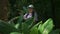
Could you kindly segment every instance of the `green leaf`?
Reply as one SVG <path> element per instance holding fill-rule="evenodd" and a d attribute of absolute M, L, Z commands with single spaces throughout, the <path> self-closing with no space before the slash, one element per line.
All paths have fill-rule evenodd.
<path fill-rule="evenodd" d="M 28 19 L 24 22 L 27 26 L 29 29 L 33 24 L 33 18 L 29 18 L 31 19 Z"/>
<path fill-rule="evenodd" d="M 18 29 L 20 24 L 18 23 L 14 26 L 17 30 Z"/>
<path fill-rule="evenodd" d="M 38 34 L 38 29 L 39 28 L 36 27 L 32 28 L 30 34 Z"/>
<path fill-rule="evenodd" d="M 18 17 L 18 20 L 16 26 L 15 24 L 15 28 L 19 29 L 21 32 L 22 28 L 22 24 L 23 18 L 23 13 L 22 15 Z"/>
<path fill-rule="evenodd" d="M 18 19 L 17 23 L 20 23 L 21 24 L 23 20 L 23 13 L 22 15 L 18 17 Z"/>
<path fill-rule="evenodd" d="M 28 31 L 30 27 L 31 27 L 33 22 L 33 18 L 31 18 L 27 20 L 23 23 L 21 22 L 22 23 L 17 23 L 15 26 L 16 30 L 17 28 L 22 34 L 22 32 L 27 34 L 30 32 Z M 28 33 L 26 33 L 26 32 L 27 32 Z"/>
<path fill-rule="evenodd" d="M 13 33 L 9 33 L 12 34 L 22 34 L 18 32 L 11 32 Z"/>
<path fill-rule="evenodd" d="M 42 34 L 48 34 L 53 28 L 53 20 L 51 18 L 47 20 L 44 24 L 40 25 L 39 25 L 38 29 L 41 33 Z"/>
<path fill-rule="evenodd" d="M 33 26 L 30 31 L 30 34 L 38 34 L 38 28 L 37 28 L 39 25 L 40 24 L 43 22 L 41 20 L 40 22 Z"/>
<path fill-rule="evenodd" d="M 29 34 L 29 29 L 26 23 L 23 23 L 22 26 L 22 32 L 25 34 Z"/>
<path fill-rule="evenodd" d="M 0 21 L 0 32 L 2 32 L 4 34 L 8 34 L 13 31 L 17 31 L 19 30 L 15 29 L 15 27 L 10 24 L 9 24 L 6 22 Z"/>

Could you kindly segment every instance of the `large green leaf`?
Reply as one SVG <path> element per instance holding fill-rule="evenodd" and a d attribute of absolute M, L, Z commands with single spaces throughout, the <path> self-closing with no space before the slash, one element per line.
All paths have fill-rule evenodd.
<path fill-rule="evenodd" d="M 47 20 L 44 24 L 40 25 L 39 25 L 38 29 L 41 33 L 42 34 L 47 34 L 52 30 L 53 26 L 53 20 L 51 18 Z"/>
<path fill-rule="evenodd" d="M 36 27 L 32 28 L 30 34 L 38 34 L 38 29 L 39 28 Z"/>
<path fill-rule="evenodd" d="M 17 24 L 16 23 L 15 28 L 19 29 L 21 32 L 22 28 L 22 24 L 23 18 L 23 14 L 20 14 L 22 15 L 18 17 Z"/>
<path fill-rule="evenodd" d="M 32 25 L 33 23 L 33 18 L 31 18 L 25 21 L 25 22 L 22 22 L 21 21 L 18 23 L 15 26 L 16 29 L 20 30 L 21 33 L 23 32 L 24 34 L 28 34 L 30 32 L 28 31 Z M 21 22 L 21 23 L 20 23 Z M 27 32 L 27 33 L 26 33 Z"/>
<path fill-rule="evenodd" d="M 18 32 L 11 32 L 13 33 L 9 33 L 12 34 L 22 34 Z"/>
<path fill-rule="evenodd" d="M 15 29 L 15 27 L 10 24 L 9 24 L 6 22 L 0 21 L 0 32 L 2 32 L 4 34 L 9 34 L 11 32 L 17 31 L 19 30 Z"/>
<path fill-rule="evenodd" d="M 42 21 L 38 23 L 31 28 L 30 33 L 31 34 L 38 34 L 38 28 L 39 24 L 43 23 L 42 22 Z"/>
<path fill-rule="evenodd" d="M 21 24 L 23 20 L 23 14 L 20 14 L 22 15 L 18 17 L 18 19 L 17 23 L 20 23 Z"/>
<path fill-rule="evenodd" d="M 28 34 L 29 32 L 29 30 L 33 23 L 33 18 L 31 18 L 27 20 L 22 24 L 22 30 L 24 33 L 24 34 Z M 27 32 L 28 33 L 26 33 L 26 32 Z"/>
<path fill-rule="evenodd" d="M 33 24 L 33 18 L 29 18 L 31 19 L 28 19 L 23 23 L 27 25 L 27 28 L 30 28 Z"/>

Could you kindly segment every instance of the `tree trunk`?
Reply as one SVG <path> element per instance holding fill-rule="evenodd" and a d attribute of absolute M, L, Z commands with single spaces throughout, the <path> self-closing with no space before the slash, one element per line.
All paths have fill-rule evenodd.
<path fill-rule="evenodd" d="M 7 11 L 8 13 L 7 8 L 8 4 L 7 0 L 0 0 L 0 19 L 4 20 L 5 22 L 7 19 Z"/>

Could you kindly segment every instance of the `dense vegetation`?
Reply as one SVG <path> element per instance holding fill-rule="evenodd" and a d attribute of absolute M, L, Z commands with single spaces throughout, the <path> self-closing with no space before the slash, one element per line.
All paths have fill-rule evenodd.
<path fill-rule="evenodd" d="M 16 13 L 18 13 L 20 10 L 23 10 L 23 8 L 22 7 L 25 6 L 26 8 L 29 4 L 33 4 L 35 6 L 35 9 L 38 14 L 39 17 L 39 21 L 42 20 L 44 23 L 48 18 L 52 18 L 54 22 L 54 23 L 56 26 L 55 26 L 56 28 L 60 28 L 60 25 L 59 24 L 60 24 L 60 16 L 59 16 L 60 15 L 60 11 L 59 11 L 60 7 L 59 7 L 60 5 L 59 4 L 60 3 L 60 0 L 11 0 L 9 2 L 10 5 L 9 6 L 12 9 L 10 11 L 12 13 L 10 15 L 12 16 L 12 14 L 13 14 L 13 17 L 9 17 L 10 19 L 16 16 L 17 14 Z M 18 9 L 18 10 L 17 10 Z M 13 13 L 14 13 L 14 14 Z M 58 23 L 57 22 L 58 22 Z"/>
<path fill-rule="evenodd" d="M 23 18 L 22 20 L 23 17 L 21 16 L 17 17 L 19 18 L 17 22 L 17 24 L 14 24 L 13 20 L 11 21 L 5 22 L 1 20 L 0 21 L 0 33 L 3 34 L 59 34 L 60 30 L 60 29 L 53 30 L 54 24 L 53 26 L 53 21 L 50 17 L 46 22 L 42 23 L 42 21 L 41 21 L 36 24 L 34 24 L 34 19 L 32 18 L 29 19 L 24 22 L 22 22 Z"/>
<path fill-rule="evenodd" d="M 59 34 L 59 32 L 60 30 L 56 28 L 60 28 L 60 5 L 59 4 L 60 2 L 59 2 L 60 0 L 0 0 L 0 4 L 1 6 L 0 6 L 1 8 L 0 8 L 0 19 L 6 21 L 6 22 L 0 21 L 0 25 L 1 27 L 0 28 L 1 29 L 0 32 L 4 34 L 6 33 L 7 34 L 8 33 L 14 32 L 14 33 L 19 33 L 19 34 L 23 32 L 23 34 L 25 34 L 26 32 L 25 31 L 26 31 L 26 28 L 28 28 L 27 24 L 30 22 L 30 24 L 33 22 L 33 19 L 31 20 L 31 22 L 30 21 L 29 22 L 27 21 L 27 23 L 25 22 L 23 24 L 25 24 L 25 25 L 23 25 L 25 28 L 24 28 L 24 30 L 22 31 L 21 29 L 22 29 L 22 23 L 21 20 L 24 18 L 21 19 L 21 18 L 18 18 L 17 20 L 15 20 L 16 21 L 15 23 L 17 22 L 17 25 L 19 25 L 20 24 L 21 27 L 18 27 L 21 28 L 21 29 L 15 29 L 18 28 L 17 26 L 15 27 L 15 24 L 13 22 L 14 19 L 13 18 L 15 18 L 15 17 L 21 17 L 21 14 L 24 14 L 25 13 L 26 9 L 29 4 L 33 4 L 37 13 L 38 13 L 38 18 L 39 18 L 39 21 L 42 21 L 43 22 L 43 24 L 38 24 L 38 25 L 41 25 L 43 27 L 39 28 L 41 26 L 35 27 L 36 25 L 33 26 L 33 27 L 31 27 L 30 29 L 32 28 L 32 30 L 31 30 L 32 31 L 31 33 L 34 34 L 36 32 L 37 33 L 35 30 L 35 28 L 36 28 L 37 31 L 40 30 L 39 32 L 41 32 L 39 33 L 40 34 L 40 33 L 43 34 L 44 31 L 43 31 L 45 28 L 44 27 L 47 27 L 47 30 L 49 30 L 49 32 L 46 33 L 47 34 L 50 33 L 50 32 L 52 33 L 55 32 L 55 34 L 57 33 L 57 34 Z M 50 23 L 52 23 L 53 24 L 54 21 L 54 25 L 56 25 L 54 26 L 54 31 L 51 32 L 49 29 L 51 26 Z M 50 22 L 47 22 L 48 24 L 47 24 L 48 26 L 43 26 L 43 24 L 47 23 L 45 21 L 47 20 L 47 21 L 50 21 Z M 53 29 L 53 25 L 52 26 L 51 30 Z M 48 19 L 48 18 L 52 18 L 52 19 Z M 53 18 L 53 22 L 51 22 Z M 35 31 L 34 33 L 33 31 Z M 8 21 L 10 21 L 8 22 Z M 50 26 L 48 27 L 48 26 Z M 41 29 L 42 28 L 42 30 Z M 32 30 L 34 30 L 32 31 Z M 23 16 L 23 15 L 22 15 Z M 47 20 L 48 19 L 48 20 Z M 26 26 L 26 27 L 25 27 Z M 37 30 L 38 29 L 38 30 Z M 57 30 L 56 30 L 57 29 Z M 22 31 L 22 32 L 21 32 Z M 28 33 L 28 32 L 27 33 Z"/>

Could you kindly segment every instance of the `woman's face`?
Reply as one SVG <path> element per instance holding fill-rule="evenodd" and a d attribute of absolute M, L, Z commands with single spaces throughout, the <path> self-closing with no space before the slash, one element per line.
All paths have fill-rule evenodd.
<path fill-rule="evenodd" d="M 29 13 L 32 13 L 33 12 L 33 8 L 28 8 Z"/>

